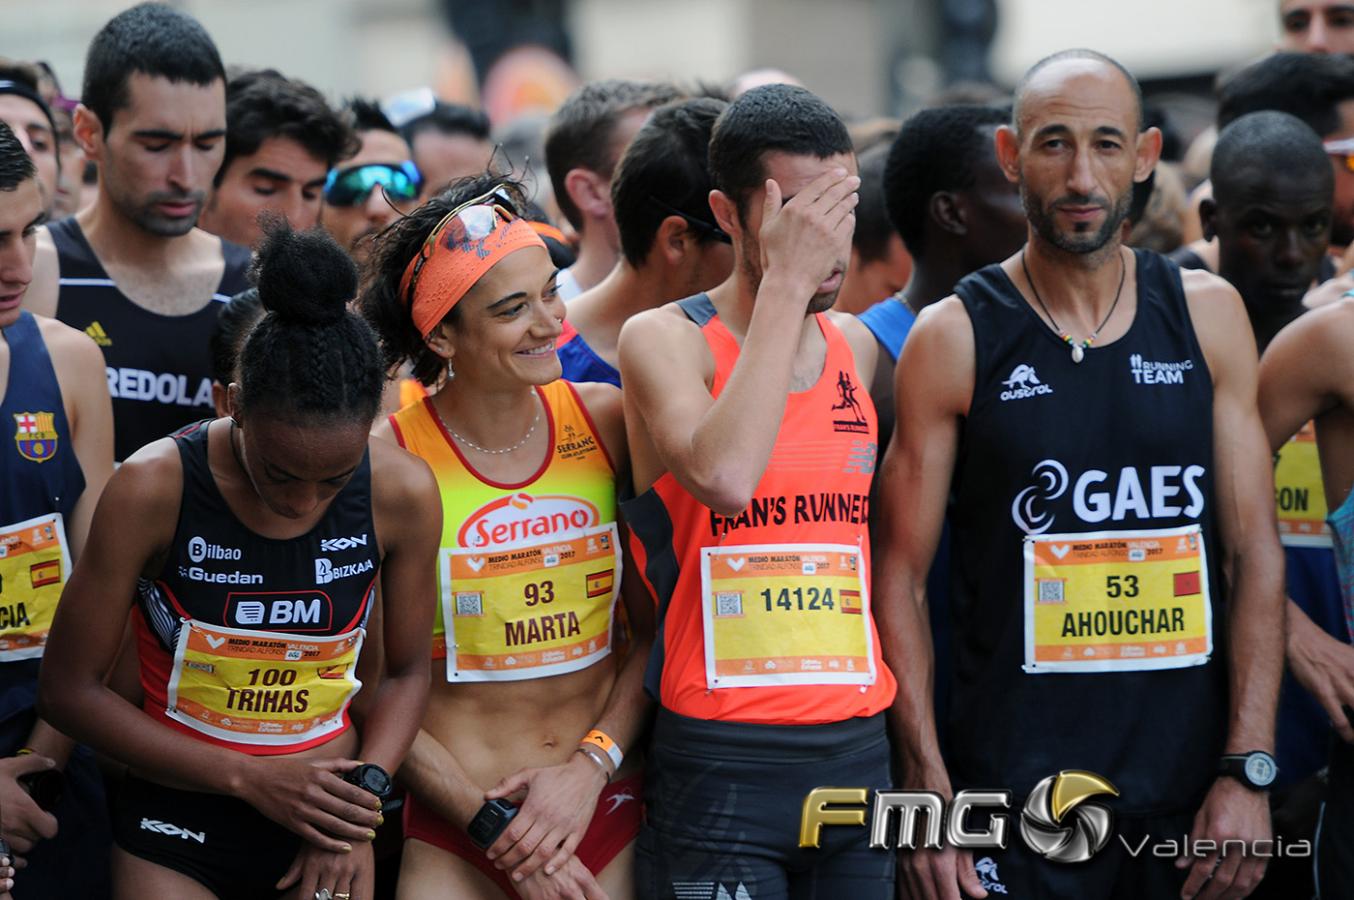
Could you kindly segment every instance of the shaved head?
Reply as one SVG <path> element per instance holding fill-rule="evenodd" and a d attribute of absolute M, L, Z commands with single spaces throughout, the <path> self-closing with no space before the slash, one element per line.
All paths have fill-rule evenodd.
<path fill-rule="evenodd" d="M 1023 109 L 1027 96 L 1044 87 L 1045 76 L 1055 74 L 1045 71 L 1055 67 L 1061 68 L 1065 67 L 1074 71 L 1086 69 L 1085 63 L 1098 64 L 1110 68 L 1119 74 L 1132 93 L 1136 111 L 1137 127 L 1141 131 L 1145 118 L 1141 88 L 1136 78 L 1119 62 L 1108 56 L 1093 50 L 1077 48 L 1057 52 L 1038 61 L 1025 73 L 1015 89 L 1012 126 L 1019 135 L 1023 132 L 1024 113 Z"/>

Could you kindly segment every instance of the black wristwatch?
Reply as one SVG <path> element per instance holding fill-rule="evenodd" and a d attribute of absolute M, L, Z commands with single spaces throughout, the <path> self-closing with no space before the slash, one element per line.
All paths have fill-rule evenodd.
<path fill-rule="evenodd" d="M 486 802 L 476 814 L 467 827 L 467 833 L 473 843 L 481 849 L 487 849 L 499 837 L 519 811 L 517 807 L 506 800 L 494 799 Z"/>
<path fill-rule="evenodd" d="M 373 764 L 363 764 L 349 771 L 343 776 L 343 780 L 360 788 L 374 795 L 379 799 L 383 801 L 389 798 L 393 789 L 392 781 L 388 773 L 380 766 Z"/>
<path fill-rule="evenodd" d="M 1231 776 L 1250 789 L 1260 791 L 1268 790 L 1277 778 L 1278 768 L 1274 758 L 1268 753 L 1256 750 L 1245 754 L 1225 755 L 1221 757 L 1219 773 L 1223 775 Z"/>

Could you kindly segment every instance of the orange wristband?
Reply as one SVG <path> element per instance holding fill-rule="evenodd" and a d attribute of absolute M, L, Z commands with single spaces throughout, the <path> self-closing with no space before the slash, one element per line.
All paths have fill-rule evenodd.
<path fill-rule="evenodd" d="M 605 752 L 615 766 L 616 770 L 620 768 L 623 758 L 623 754 L 619 747 L 611 737 L 597 729 L 592 729 L 580 742 L 581 746 L 595 747 Z"/>

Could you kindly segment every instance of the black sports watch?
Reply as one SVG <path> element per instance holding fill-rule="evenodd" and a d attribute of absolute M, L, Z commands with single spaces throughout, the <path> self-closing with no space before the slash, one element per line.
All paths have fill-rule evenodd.
<path fill-rule="evenodd" d="M 1277 778 L 1278 768 L 1275 760 L 1269 753 L 1257 750 L 1244 754 L 1230 754 L 1221 757 L 1219 772 L 1223 775 L 1231 776 L 1250 789 L 1260 791 L 1268 790 Z"/>
<path fill-rule="evenodd" d="M 506 828 L 519 811 L 517 807 L 506 800 L 494 799 L 486 802 L 476 814 L 467 827 L 467 834 L 475 845 L 481 849 L 489 848 Z"/>
<path fill-rule="evenodd" d="M 393 789 L 392 781 L 388 773 L 379 765 L 371 764 L 363 764 L 344 774 L 343 780 L 372 794 L 383 801 L 389 798 Z"/>

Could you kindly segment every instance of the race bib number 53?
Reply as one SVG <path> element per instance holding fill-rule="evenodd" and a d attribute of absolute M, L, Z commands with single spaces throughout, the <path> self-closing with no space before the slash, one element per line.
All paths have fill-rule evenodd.
<path fill-rule="evenodd" d="M 870 631 L 870 611 L 860 550 L 857 546 L 792 544 L 712 547 L 702 548 L 702 599 L 707 685 L 710 689 L 795 684 L 872 684 L 876 676 Z"/>
<path fill-rule="evenodd" d="M 1027 536 L 1024 546 L 1025 671 L 1032 674 L 1109 672 L 1177 668 L 1207 663 L 1213 647 L 1207 558 L 1199 525 L 1168 529 Z"/>

